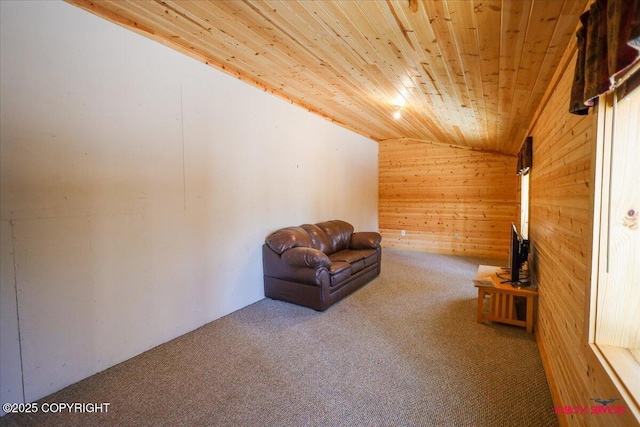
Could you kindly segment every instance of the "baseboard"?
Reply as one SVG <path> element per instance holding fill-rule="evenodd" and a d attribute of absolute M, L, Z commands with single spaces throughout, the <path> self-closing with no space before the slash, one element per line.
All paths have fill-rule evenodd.
<path fill-rule="evenodd" d="M 546 351 L 542 340 L 540 336 L 538 326 L 534 325 L 535 338 L 540 354 L 547 381 L 551 394 L 554 407 L 562 406 L 562 403 L 560 395 Z M 557 414 L 557 417 L 560 427 L 568 427 L 569 425 L 568 421 L 565 416 L 561 414 Z"/>

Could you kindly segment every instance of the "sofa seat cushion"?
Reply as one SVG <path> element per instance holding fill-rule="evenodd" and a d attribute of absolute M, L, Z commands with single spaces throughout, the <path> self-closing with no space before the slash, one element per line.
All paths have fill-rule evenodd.
<path fill-rule="evenodd" d="M 351 273 L 354 274 L 373 264 L 377 263 L 377 251 L 374 249 L 356 250 L 344 249 L 328 256 L 332 262 L 346 262 L 350 264 L 351 268 Z"/>
<path fill-rule="evenodd" d="M 365 267 L 368 267 L 373 265 L 378 264 L 378 254 L 377 250 L 366 250 L 368 251 L 363 251 L 367 253 L 364 259 Z"/>
<path fill-rule="evenodd" d="M 345 249 L 329 255 L 329 259 L 333 262 L 340 261 L 351 263 L 362 260 L 365 260 L 366 267 L 367 266 L 371 265 L 377 261 L 377 253 L 375 249 L 355 250 Z"/>
<path fill-rule="evenodd" d="M 351 276 L 351 265 L 346 262 L 337 261 L 332 263 L 329 271 L 330 273 L 330 283 L 331 287 L 339 285 Z"/>
<path fill-rule="evenodd" d="M 352 275 L 364 269 L 365 267 L 365 263 L 363 259 L 356 261 L 355 261 L 351 263 L 350 262 L 351 272 Z"/>

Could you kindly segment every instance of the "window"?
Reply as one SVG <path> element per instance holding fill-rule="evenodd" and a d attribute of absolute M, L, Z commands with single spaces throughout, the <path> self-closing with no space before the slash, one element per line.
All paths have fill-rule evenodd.
<path fill-rule="evenodd" d="M 520 206 L 521 210 L 520 215 L 521 220 L 520 229 L 521 235 L 523 239 L 528 239 L 529 221 L 529 179 L 530 175 L 528 170 L 527 172 L 521 175 L 521 202 Z"/>
<path fill-rule="evenodd" d="M 594 183 L 594 242 L 593 249 L 589 341 L 595 353 L 627 402 L 638 418 L 640 411 L 640 190 L 640 87 L 636 87 L 628 93 L 619 89 L 601 96 L 598 108 L 598 127 Z"/>
<path fill-rule="evenodd" d="M 533 160 L 533 136 L 528 136 L 525 140 L 518 154 L 518 159 L 517 174 L 521 177 L 520 184 L 520 234 L 524 239 L 528 239 L 529 223 L 529 181 Z"/>

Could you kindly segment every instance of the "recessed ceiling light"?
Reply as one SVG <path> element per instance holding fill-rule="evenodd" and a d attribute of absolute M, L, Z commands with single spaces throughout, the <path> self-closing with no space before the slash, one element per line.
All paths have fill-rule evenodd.
<path fill-rule="evenodd" d="M 401 117 L 401 111 L 402 107 L 399 105 L 395 105 L 395 110 L 393 114 L 393 117 L 396 119 L 400 119 Z"/>

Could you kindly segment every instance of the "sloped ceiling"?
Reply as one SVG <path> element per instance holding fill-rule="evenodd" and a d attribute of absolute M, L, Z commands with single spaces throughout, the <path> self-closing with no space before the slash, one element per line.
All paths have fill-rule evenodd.
<path fill-rule="evenodd" d="M 589 0 L 351 0 L 329 1 L 292 0 L 280 1 L 177 1 L 67 0 L 73 4 L 172 47 L 377 141 L 403 138 L 444 143 L 512 154 L 517 151 L 565 49 Z M 398 107 L 402 116 L 398 120 L 392 116 Z"/>

